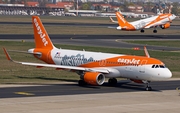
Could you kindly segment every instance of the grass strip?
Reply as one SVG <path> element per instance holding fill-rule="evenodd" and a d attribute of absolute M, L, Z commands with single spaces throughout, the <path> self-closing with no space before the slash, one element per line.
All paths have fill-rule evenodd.
<path fill-rule="evenodd" d="M 151 41 L 147 41 L 141 40 L 142 41 L 136 40 L 132 41 L 125 41 L 125 42 L 137 44 L 146 45 L 152 45 L 159 46 L 172 47 L 180 47 L 180 40 L 160 40 L 156 41 L 158 40 Z"/>

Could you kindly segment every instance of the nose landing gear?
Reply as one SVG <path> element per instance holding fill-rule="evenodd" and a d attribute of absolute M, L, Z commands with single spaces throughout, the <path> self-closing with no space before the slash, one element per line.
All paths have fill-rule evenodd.
<path fill-rule="evenodd" d="M 146 89 L 146 91 L 151 91 L 152 89 L 149 84 L 150 82 L 149 81 L 145 84 L 147 84 Z"/>

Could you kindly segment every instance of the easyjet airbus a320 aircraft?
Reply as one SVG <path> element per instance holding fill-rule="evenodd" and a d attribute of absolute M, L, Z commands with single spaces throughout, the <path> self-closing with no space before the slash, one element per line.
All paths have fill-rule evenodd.
<path fill-rule="evenodd" d="M 157 29 L 158 25 L 160 28 L 165 29 L 170 27 L 170 23 L 177 17 L 173 14 L 159 14 L 159 15 L 148 18 L 135 21 L 131 22 L 126 21 L 125 19 L 120 12 L 116 12 L 117 21 L 114 21 L 110 16 L 111 21 L 115 23 L 118 23 L 119 25 L 120 26 L 116 27 L 117 30 L 132 31 L 139 30 L 143 33 L 144 33 L 144 29 L 150 28 L 154 28 L 153 33 L 157 33 L 156 27 Z M 112 28 L 111 26 L 110 28 Z"/>
<path fill-rule="evenodd" d="M 40 67 L 50 67 L 58 69 L 71 70 L 69 71 L 75 72 L 80 76 L 79 85 L 89 84 L 92 85 L 101 85 L 105 82 L 105 78 L 109 78 L 108 82 L 110 85 L 114 85 L 118 82 L 116 78 L 127 78 L 135 82 L 140 83 L 146 83 L 147 85 L 146 90 L 151 90 L 151 87 L 149 85 L 150 81 L 155 81 L 164 80 L 170 78 L 171 78 L 172 74 L 170 70 L 166 68 L 164 63 L 158 59 L 152 58 L 149 56 L 148 52 L 145 47 L 145 56 L 139 56 L 119 54 L 114 54 L 97 52 L 83 51 L 60 49 L 56 48 L 51 41 L 44 27 L 41 22 L 40 18 L 37 16 L 33 16 L 32 19 L 34 30 L 35 48 L 27 50 L 29 51 L 27 52 L 33 55 L 37 58 L 43 61 L 48 64 L 39 63 L 23 62 L 21 62 L 12 60 L 5 48 L 3 48 L 8 60 L 25 65 Z"/>

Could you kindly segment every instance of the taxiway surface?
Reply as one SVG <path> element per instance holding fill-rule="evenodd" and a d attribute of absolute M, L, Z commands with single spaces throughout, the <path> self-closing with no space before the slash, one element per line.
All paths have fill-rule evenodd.
<path fill-rule="evenodd" d="M 39 96 L 46 96 L 65 95 L 70 95 L 89 94 L 93 94 L 112 93 L 133 92 L 136 92 L 145 91 L 146 84 L 137 84 L 132 82 L 128 80 L 122 80 L 115 86 L 112 87 L 110 86 L 106 83 L 101 86 L 92 86 L 88 85 L 83 87 L 78 86 L 78 84 L 76 83 L 67 82 L 67 83 L 60 82 L 59 84 L 51 84 L 32 86 L 24 86 L 24 88 L 22 84 L 22 87 L 5 87 L 1 86 L 0 89 L 0 98 L 5 98 L 24 97 L 28 97 L 34 96 L 32 97 Z M 163 90 L 176 90 L 177 87 L 180 87 L 180 80 L 172 80 L 170 81 L 163 81 L 153 82 L 150 84 L 153 89 L 152 93 L 153 92 L 160 92 Z"/>
<path fill-rule="evenodd" d="M 79 87 L 74 84 L 68 84 L 60 85 L 62 84 L 54 85 L 32 86 L 20 86 L 12 85 L 8 87 L 1 85 L 0 91 L 0 95 L 7 95 L 6 98 L 0 98 L 0 113 L 71 113 L 69 112 L 78 113 L 111 113 L 109 112 L 116 113 L 178 113 L 180 106 L 180 95 L 179 97 L 180 92 L 175 89 L 178 85 L 180 81 L 168 82 L 164 82 L 154 83 L 151 85 L 157 90 L 149 91 L 142 91 L 143 86 L 139 85 L 132 85 L 128 84 L 116 87 L 100 86 L 102 87 Z M 11 92 L 11 94 L 1 92 Z M 10 98 L 7 97 L 10 96 Z"/>
<path fill-rule="evenodd" d="M 134 44 L 123 42 L 123 40 L 179 40 L 180 38 L 180 36 L 178 35 L 50 35 L 51 40 L 52 38 L 53 43 L 64 44 L 74 45 L 87 46 L 95 46 L 104 47 L 123 48 L 131 48 L 138 47 L 142 50 L 145 45 L 147 48 L 148 49 L 154 50 L 171 51 L 180 51 L 180 48 L 176 47 L 155 46 L 147 45 Z M 17 35 L 11 34 L 13 35 L 8 35 L 4 34 L 6 35 L 0 35 L 0 39 L 5 40 L 21 40 L 34 41 L 34 36 L 32 35 Z"/>

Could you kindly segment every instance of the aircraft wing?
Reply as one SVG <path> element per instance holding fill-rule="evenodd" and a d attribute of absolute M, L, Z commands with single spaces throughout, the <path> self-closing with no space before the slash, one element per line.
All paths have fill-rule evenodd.
<path fill-rule="evenodd" d="M 58 69 L 73 70 L 78 70 L 82 71 L 95 72 L 105 73 L 109 73 L 110 72 L 106 69 L 98 68 L 88 68 L 82 67 L 68 66 L 57 65 L 53 64 L 49 64 L 37 63 L 25 62 L 21 62 L 12 60 L 12 59 L 5 48 L 3 48 L 4 51 L 6 55 L 7 59 L 13 62 L 18 63 L 24 65 L 34 66 L 39 67 L 49 67 Z"/>
<path fill-rule="evenodd" d="M 86 68 L 82 67 L 68 66 L 64 66 L 60 65 L 50 64 L 37 63 L 23 62 L 19 62 L 15 61 L 13 62 L 19 63 L 25 65 L 33 66 L 40 67 L 48 67 L 60 69 L 71 70 L 78 70 L 83 71 L 94 72 L 109 73 L 109 71 L 105 69 L 97 68 Z"/>
<path fill-rule="evenodd" d="M 154 28 L 152 27 L 163 25 L 167 23 L 157 22 L 155 23 L 153 23 L 145 26 L 144 28 Z"/>

